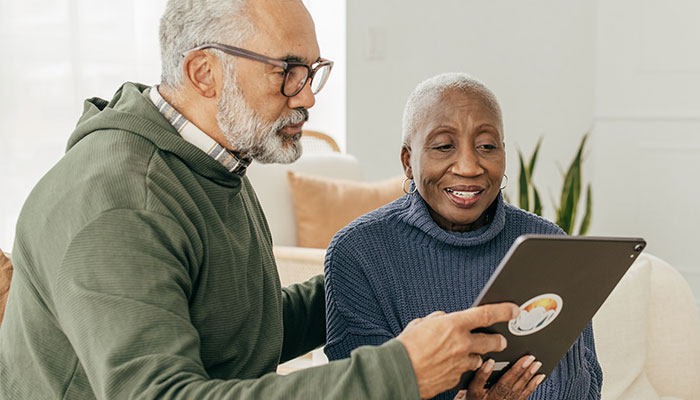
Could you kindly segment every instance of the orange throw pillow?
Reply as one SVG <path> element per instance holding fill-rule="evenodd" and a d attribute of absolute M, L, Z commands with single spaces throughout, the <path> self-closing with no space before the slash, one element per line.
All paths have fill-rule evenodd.
<path fill-rule="evenodd" d="M 400 176 L 378 182 L 369 183 L 346 180 L 338 180 L 325 178 L 288 171 L 288 178 L 296 217 L 298 246 L 325 249 L 336 232 L 358 217 L 366 213 L 389 203 L 403 195 L 402 184 L 404 177 Z"/>
<path fill-rule="evenodd" d="M 9 292 L 10 282 L 12 277 L 13 269 L 10 259 L 0 250 L 0 324 L 2 322 L 4 315 L 5 306 Z"/>

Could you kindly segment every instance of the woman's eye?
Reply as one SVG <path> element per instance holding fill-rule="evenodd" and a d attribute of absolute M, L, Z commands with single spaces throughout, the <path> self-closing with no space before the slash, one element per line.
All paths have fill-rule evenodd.
<path fill-rule="evenodd" d="M 477 148 L 484 150 L 490 151 L 498 149 L 499 148 L 495 145 L 489 144 L 481 144 L 483 145 L 478 145 Z"/>
<path fill-rule="evenodd" d="M 445 144 L 445 145 L 434 146 L 433 148 L 434 150 L 443 151 L 447 151 L 453 148 L 453 145 L 449 144 Z"/>

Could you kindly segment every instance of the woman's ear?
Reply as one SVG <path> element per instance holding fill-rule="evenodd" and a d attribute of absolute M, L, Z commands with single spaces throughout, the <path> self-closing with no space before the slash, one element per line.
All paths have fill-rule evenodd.
<path fill-rule="evenodd" d="M 413 179 L 413 175 L 411 165 L 411 149 L 408 145 L 404 144 L 401 149 L 401 153 L 400 156 L 405 176 L 410 179 Z"/>

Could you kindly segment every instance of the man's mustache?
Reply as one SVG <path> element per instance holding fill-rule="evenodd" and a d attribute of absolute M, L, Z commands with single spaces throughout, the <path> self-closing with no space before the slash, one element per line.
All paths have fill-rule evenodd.
<path fill-rule="evenodd" d="M 307 109 L 303 108 L 297 108 L 296 111 L 300 111 L 303 115 L 304 117 L 304 122 L 308 121 L 309 117 L 309 113 Z"/>
<path fill-rule="evenodd" d="M 277 121 L 272 131 L 278 132 L 286 126 L 291 125 L 295 125 L 304 122 L 308 121 L 309 117 L 309 113 L 307 109 L 303 108 L 298 108 L 293 110 L 291 114 Z"/>
<path fill-rule="evenodd" d="M 309 117 L 309 113 L 307 109 L 303 108 L 297 108 L 290 114 L 288 118 L 285 118 L 285 125 L 290 124 L 296 124 L 308 121 Z"/>

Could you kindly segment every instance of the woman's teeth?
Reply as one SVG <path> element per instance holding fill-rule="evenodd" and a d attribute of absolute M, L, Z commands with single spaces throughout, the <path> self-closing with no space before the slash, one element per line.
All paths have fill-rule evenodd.
<path fill-rule="evenodd" d="M 482 191 L 467 192 L 469 191 L 457 191 L 447 188 L 446 191 L 458 197 L 465 198 L 471 198 L 479 194 Z"/>

